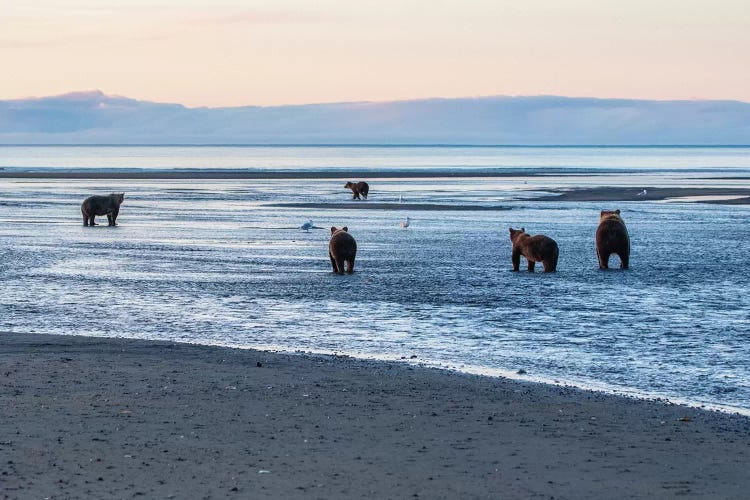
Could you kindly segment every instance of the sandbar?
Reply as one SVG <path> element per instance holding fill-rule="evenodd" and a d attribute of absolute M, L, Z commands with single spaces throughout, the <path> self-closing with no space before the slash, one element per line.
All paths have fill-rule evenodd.
<path fill-rule="evenodd" d="M 587 187 L 585 188 L 562 189 L 550 190 L 551 195 L 532 198 L 526 201 L 582 202 L 600 201 L 604 202 L 617 201 L 662 201 L 683 198 L 687 201 L 705 203 L 728 204 L 750 204 L 750 188 L 737 188 L 655 187 L 640 188 L 628 187 Z M 642 193 L 645 188 L 646 193 Z"/>

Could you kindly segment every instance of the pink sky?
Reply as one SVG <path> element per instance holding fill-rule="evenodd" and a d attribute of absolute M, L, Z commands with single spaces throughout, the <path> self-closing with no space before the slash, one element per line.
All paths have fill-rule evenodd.
<path fill-rule="evenodd" d="M 750 101 L 750 4 L 743 0 L 632 0 L 628 1 L 528 0 L 442 0 L 320 1 L 176 0 L 116 2 L 112 0 L 30 1 L 9 0 L 0 13 L 0 56 L 6 77 L 0 80 L 0 99 L 57 94 L 74 90 L 93 89 L 147 100 L 177 102 L 192 106 L 272 105 L 294 103 L 488 95 L 556 95 L 669 99 L 734 99 Z"/>

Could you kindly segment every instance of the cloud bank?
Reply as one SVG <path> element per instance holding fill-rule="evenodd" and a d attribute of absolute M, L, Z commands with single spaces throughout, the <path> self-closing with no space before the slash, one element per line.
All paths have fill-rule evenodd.
<path fill-rule="evenodd" d="M 98 90 L 51 97 L 0 101 L 0 144 L 486 144 L 525 145 L 727 145 L 750 144 L 750 103 L 734 101 L 660 101 L 617 99 L 572 98 L 551 96 L 509 97 L 505 96 L 449 99 L 428 99 L 386 102 L 361 102 L 262 107 L 190 108 L 177 104 L 156 103 L 106 95 Z"/>

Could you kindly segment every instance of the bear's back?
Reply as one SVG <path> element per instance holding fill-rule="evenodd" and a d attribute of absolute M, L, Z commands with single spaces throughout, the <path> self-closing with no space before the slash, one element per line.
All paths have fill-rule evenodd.
<path fill-rule="evenodd" d="M 357 245 L 355 239 L 347 232 L 343 230 L 339 230 L 332 234 L 329 243 L 329 248 L 332 253 L 342 253 L 344 254 L 356 252 Z"/>
<path fill-rule="evenodd" d="M 627 228 L 624 222 L 620 216 L 616 215 L 610 215 L 602 218 L 600 220 L 598 228 L 597 233 L 605 231 L 610 232 L 622 232 L 627 235 Z"/>
<path fill-rule="evenodd" d="M 94 195 L 86 198 L 82 204 L 82 208 L 88 211 L 92 210 L 98 212 L 111 211 L 115 209 L 118 209 L 121 204 L 121 199 L 120 195 L 114 194 L 108 195 Z"/>

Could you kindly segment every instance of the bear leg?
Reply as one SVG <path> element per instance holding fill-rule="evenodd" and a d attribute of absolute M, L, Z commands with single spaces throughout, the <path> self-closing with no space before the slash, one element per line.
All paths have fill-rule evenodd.
<path fill-rule="evenodd" d="M 621 264 L 621 269 L 628 269 L 629 267 L 629 254 L 627 253 L 618 254 L 619 258 L 620 256 Z"/>
<path fill-rule="evenodd" d="M 89 217 L 89 226 L 94 226 L 96 225 L 95 220 L 95 215 L 93 214 L 92 213 Z"/>
<path fill-rule="evenodd" d="M 343 274 L 344 272 L 344 259 L 339 257 L 336 257 L 335 259 L 336 271 L 334 271 L 338 274 Z"/>
<path fill-rule="evenodd" d="M 512 254 L 512 258 L 513 270 L 515 272 L 519 271 L 520 265 L 520 252 L 514 250 Z"/>
<path fill-rule="evenodd" d="M 532 260 L 528 260 L 528 271 L 530 272 L 534 272 L 536 262 Z"/>
<path fill-rule="evenodd" d="M 336 262 L 334 258 L 330 252 L 329 251 L 329 256 L 331 263 L 333 272 L 338 272 L 336 265 Z"/>
<path fill-rule="evenodd" d="M 599 265 L 600 269 L 608 269 L 608 263 L 610 255 L 609 253 L 601 253 L 597 251 L 597 253 L 599 261 Z"/>
<path fill-rule="evenodd" d="M 355 258 L 353 255 L 352 257 L 346 260 L 346 272 L 350 274 L 354 272 L 354 266 Z"/>
<path fill-rule="evenodd" d="M 108 226 L 113 226 L 113 218 L 111 214 L 107 214 L 108 224 Z"/>
<path fill-rule="evenodd" d="M 543 262 L 544 268 L 544 273 L 551 272 L 555 272 L 558 260 L 559 254 L 559 249 L 555 248 L 552 256 L 548 259 Z"/>

